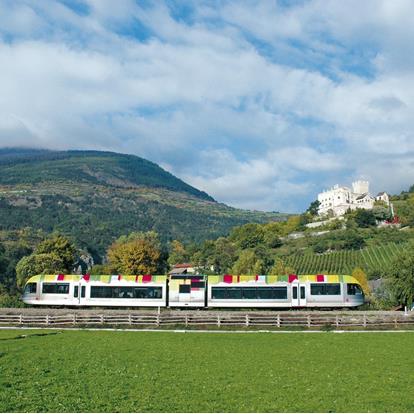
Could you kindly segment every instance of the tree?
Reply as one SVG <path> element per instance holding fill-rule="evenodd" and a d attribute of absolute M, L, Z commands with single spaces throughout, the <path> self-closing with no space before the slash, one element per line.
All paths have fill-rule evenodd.
<path fill-rule="evenodd" d="M 77 251 L 75 246 L 65 237 L 60 235 L 56 235 L 44 240 L 36 247 L 34 254 L 51 254 L 57 256 L 61 261 L 63 265 L 61 272 L 70 272 L 75 261 Z"/>
<path fill-rule="evenodd" d="M 318 214 L 320 203 L 318 200 L 312 201 L 306 212 L 313 216 L 319 215 Z"/>
<path fill-rule="evenodd" d="M 234 241 L 242 250 L 255 247 L 264 242 L 264 231 L 262 226 L 258 224 L 250 223 L 242 226 L 236 227 L 232 230 L 230 236 L 230 240 Z"/>
<path fill-rule="evenodd" d="M 116 242 L 109 247 L 107 254 L 110 267 L 114 272 L 129 274 L 149 274 L 155 272 L 158 266 L 161 252 L 156 241 L 143 238 L 140 238 L 121 243 Z"/>
<path fill-rule="evenodd" d="M 390 265 L 387 274 L 387 283 L 397 302 L 400 304 L 406 305 L 410 308 L 412 307 L 414 298 L 414 244 L 412 241 L 408 248 L 400 252 Z"/>
<path fill-rule="evenodd" d="M 387 206 L 377 205 L 375 207 L 374 205 L 372 212 L 376 220 L 382 221 L 385 220 L 391 220 L 392 218 L 392 216 L 390 210 Z"/>
<path fill-rule="evenodd" d="M 355 215 L 355 222 L 357 223 L 358 227 L 367 228 L 367 227 L 376 226 L 376 220 L 375 216 L 371 210 L 359 209 L 357 209 Z"/>
<path fill-rule="evenodd" d="M 260 269 L 261 263 L 257 263 L 260 259 L 257 258 L 253 250 L 244 250 L 240 253 L 239 257 L 233 266 L 232 271 L 235 274 L 258 274 L 262 272 L 256 271 Z"/>
<path fill-rule="evenodd" d="M 353 250 L 357 250 L 363 248 L 365 245 L 365 241 L 363 237 L 355 230 L 348 230 L 344 233 L 344 237 L 343 248 L 346 249 Z"/>
<path fill-rule="evenodd" d="M 170 244 L 170 251 L 168 259 L 168 262 L 171 267 L 179 263 L 183 263 L 189 260 L 188 255 L 183 245 L 180 241 L 176 240 L 173 240 Z"/>
<path fill-rule="evenodd" d="M 371 293 L 366 274 L 361 268 L 358 267 L 353 270 L 352 275 L 358 282 L 360 285 L 363 291 L 366 296 L 369 296 L 370 294 Z"/>
<path fill-rule="evenodd" d="M 41 253 L 39 254 L 34 254 L 24 257 L 17 263 L 16 268 L 16 283 L 19 288 L 23 288 L 26 282 L 31 276 L 39 274 L 53 274 L 64 273 L 65 265 L 63 260 L 57 255 L 53 253 Z"/>

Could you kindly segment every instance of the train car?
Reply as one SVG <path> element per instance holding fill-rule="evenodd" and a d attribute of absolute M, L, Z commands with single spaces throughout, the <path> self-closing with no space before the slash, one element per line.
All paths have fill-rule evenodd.
<path fill-rule="evenodd" d="M 115 307 L 161 307 L 166 305 L 167 296 L 166 285 L 167 276 L 142 275 L 134 276 L 112 275 L 38 275 L 29 279 L 26 285 L 22 299 L 25 303 L 33 305 L 66 306 L 92 306 Z"/>
<path fill-rule="evenodd" d="M 148 307 L 243 308 L 320 308 L 355 307 L 364 304 L 364 294 L 357 280 L 347 275 L 231 275 L 211 276 L 183 274 L 166 276 L 141 275 L 135 276 L 113 275 L 98 276 L 88 275 L 38 275 L 30 278 L 26 284 L 22 299 L 25 303 L 35 305 L 125 307 Z"/>
<path fill-rule="evenodd" d="M 355 307 L 364 304 L 364 295 L 362 289 L 356 279 L 347 275 L 285 275 L 281 276 L 269 275 L 243 276 L 226 275 L 222 276 L 210 276 L 208 286 L 208 307 L 233 307 L 242 308 L 247 307 L 262 308 L 320 308 Z"/>

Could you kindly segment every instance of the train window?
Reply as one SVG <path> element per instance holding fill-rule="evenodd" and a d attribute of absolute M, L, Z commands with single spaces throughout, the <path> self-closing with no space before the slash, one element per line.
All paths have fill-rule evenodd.
<path fill-rule="evenodd" d="M 258 288 L 257 289 L 257 298 L 260 299 L 272 299 L 274 298 L 274 294 L 273 289 L 275 288 L 260 287 Z"/>
<path fill-rule="evenodd" d="M 338 283 L 334 283 L 336 284 L 326 284 L 326 289 L 327 295 L 340 295 L 341 293 L 341 285 Z"/>
<path fill-rule="evenodd" d="M 74 286 L 74 297 L 77 298 L 79 293 L 79 291 L 78 293 L 79 288 L 78 286 Z"/>
<path fill-rule="evenodd" d="M 287 287 L 272 287 L 273 294 L 273 298 L 276 299 L 287 299 Z"/>
<path fill-rule="evenodd" d="M 43 283 L 42 289 L 42 293 L 47 294 L 68 294 L 69 292 L 69 283 Z"/>
<path fill-rule="evenodd" d="M 186 284 L 183 284 L 179 286 L 179 293 L 190 293 L 191 291 L 191 286 Z"/>
<path fill-rule="evenodd" d="M 231 288 L 227 288 L 227 298 L 230 299 L 241 299 L 242 297 L 242 290 L 241 288 L 237 288 L 229 287 Z"/>
<path fill-rule="evenodd" d="M 85 298 L 86 294 L 86 286 L 81 286 L 81 298 Z"/>
<path fill-rule="evenodd" d="M 311 295 L 317 296 L 318 295 L 340 295 L 341 293 L 341 285 L 338 283 L 326 284 L 328 283 L 318 283 L 316 284 L 311 284 Z"/>
<path fill-rule="evenodd" d="M 145 288 L 137 288 L 133 289 L 135 290 L 134 294 L 136 298 L 153 299 L 158 299 L 162 298 L 162 288 L 160 287 L 147 287 Z"/>
<path fill-rule="evenodd" d="M 257 292 L 255 287 L 250 288 L 244 287 L 246 288 L 242 288 L 242 298 L 245 299 L 256 299 L 257 297 Z"/>
<path fill-rule="evenodd" d="M 305 286 L 300 286 L 300 299 L 305 299 Z"/>
<path fill-rule="evenodd" d="M 103 286 L 91 286 L 91 298 L 103 298 L 126 299 L 157 299 L 162 298 L 162 287 L 144 287 L 140 288 L 117 286 L 119 287 Z"/>
<path fill-rule="evenodd" d="M 347 284 L 347 294 L 350 295 L 362 294 L 362 291 L 359 285 L 357 284 Z"/>
<path fill-rule="evenodd" d="M 257 298 L 260 299 L 287 299 L 287 287 L 261 287 L 257 288 Z"/>
<path fill-rule="evenodd" d="M 212 299 L 225 299 L 226 297 L 226 292 L 227 288 L 213 287 L 212 290 Z"/>
<path fill-rule="evenodd" d="M 25 287 L 24 294 L 34 294 L 36 293 L 37 283 L 27 283 Z"/>
<path fill-rule="evenodd" d="M 298 297 L 297 286 L 294 286 L 292 289 L 292 297 L 293 299 L 297 299 Z"/>
<path fill-rule="evenodd" d="M 232 287 L 212 287 L 212 299 L 243 299 L 247 300 L 264 299 L 287 299 L 287 287 L 244 287 L 240 288 Z"/>
<path fill-rule="evenodd" d="M 91 298 L 112 298 L 112 288 L 108 286 L 91 286 L 91 290 L 90 294 Z"/>

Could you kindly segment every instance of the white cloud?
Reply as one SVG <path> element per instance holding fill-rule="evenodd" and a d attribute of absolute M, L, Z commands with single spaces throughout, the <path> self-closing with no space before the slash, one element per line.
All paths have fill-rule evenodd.
<path fill-rule="evenodd" d="M 323 186 L 364 175 L 375 180 L 379 190 L 398 191 L 414 181 L 412 164 L 414 87 L 412 49 L 414 5 L 409 1 L 355 1 L 343 2 L 318 0 L 288 5 L 266 1 L 189 3 L 194 9 L 190 19 L 175 19 L 166 3 L 155 2 L 144 7 L 132 0 L 118 1 L 86 0 L 81 13 L 56 1 L 21 0 L 0 5 L 0 145 L 26 145 L 56 148 L 93 148 L 135 153 L 167 166 L 174 173 L 213 195 L 217 199 L 237 206 L 275 210 L 301 210 Z M 142 41 L 134 36 L 134 30 L 147 30 Z M 400 165 L 407 165 L 405 175 Z"/>

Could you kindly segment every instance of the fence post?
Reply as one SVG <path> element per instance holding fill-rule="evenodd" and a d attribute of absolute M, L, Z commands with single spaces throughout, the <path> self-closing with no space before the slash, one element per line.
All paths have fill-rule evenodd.
<path fill-rule="evenodd" d="M 397 316 L 395 316 L 394 321 L 394 325 L 396 329 L 398 326 L 397 320 Z"/>
<path fill-rule="evenodd" d="M 277 327 L 279 327 L 280 329 L 281 323 L 280 318 L 280 314 L 277 314 Z"/>
<path fill-rule="evenodd" d="M 185 327 L 188 327 L 188 316 L 189 315 L 185 314 Z"/>
<path fill-rule="evenodd" d="M 159 327 L 160 323 L 160 316 L 161 315 L 157 314 L 156 319 L 156 326 Z"/>
<path fill-rule="evenodd" d="M 49 325 L 50 321 L 49 320 L 49 314 L 46 314 L 46 325 Z"/>
<path fill-rule="evenodd" d="M 24 315 L 20 314 L 19 317 L 19 324 L 23 324 L 23 317 L 22 316 Z"/>
<path fill-rule="evenodd" d="M 339 317 L 337 314 L 335 318 L 335 322 L 337 329 L 339 326 Z"/>
<path fill-rule="evenodd" d="M 217 315 L 217 326 L 220 327 L 221 325 L 220 315 Z"/>
<path fill-rule="evenodd" d="M 366 315 L 365 313 L 363 316 L 363 327 L 366 328 L 367 324 L 367 320 Z"/>
<path fill-rule="evenodd" d="M 249 325 L 249 317 L 247 313 L 245 317 L 246 321 L 245 323 L 247 328 Z"/>
<path fill-rule="evenodd" d="M 73 324 L 76 324 L 76 313 L 74 313 L 73 316 Z"/>
<path fill-rule="evenodd" d="M 128 324 L 131 325 L 132 325 L 132 319 L 131 314 L 128 314 Z"/>
<path fill-rule="evenodd" d="M 103 324 L 104 324 L 104 316 L 102 313 L 100 316 L 100 323 Z"/>
<path fill-rule="evenodd" d="M 309 329 L 311 326 L 311 317 L 309 314 L 307 317 L 307 325 Z"/>

